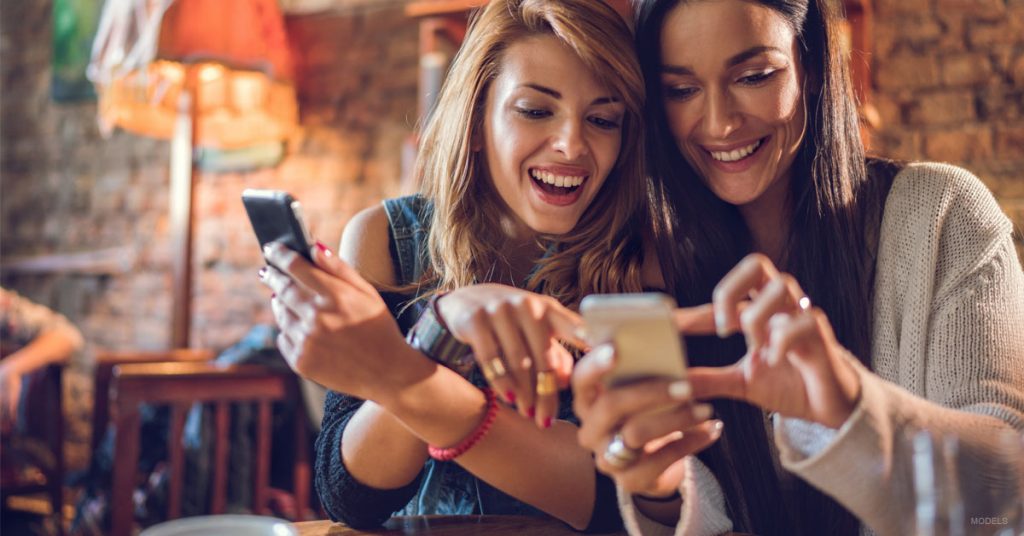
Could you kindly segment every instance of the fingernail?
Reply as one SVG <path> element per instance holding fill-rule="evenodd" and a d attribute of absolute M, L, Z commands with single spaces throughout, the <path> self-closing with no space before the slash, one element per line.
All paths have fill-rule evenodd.
<path fill-rule="evenodd" d="M 612 363 L 614 353 L 613 348 L 609 345 L 603 345 L 598 347 L 593 351 L 592 355 L 595 362 L 600 368 L 608 368 Z"/>
<path fill-rule="evenodd" d="M 720 420 L 714 420 L 711 429 L 711 433 L 712 437 L 716 438 L 720 437 L 723 431 L 724 427 L 724 422 Z"/>
<path fill-rule="evenodd" d="M 670 397 L 675 400 L 681 400 L 689 398 L 692 393 L 692 389 L 688 381 L 682 380 L 670 383 L 668 387 L 668 393 Z"/>
<path fill-rule="evenodd" d="M 527 411 L 527 415 L 531 418 L 535 418 L 536 410 L 534 406 L 530 406 Z"/>
<path fill-rule="evenodd" d="M 578 339 L 585 341 L 589 340 L 587 331 L 584 326 L 579 326 L 573 331 L 573 335 Z"/>
<path fill-rule="evenodd" d="M 547 429 L 551 427 L 552 422 L 552 418 L 549 416 L 550 417 L 545 417 L 543 423 L 543 428 Z"/>
<path fill-rule="evenodd" d="M 318 239 L 315 243 L 316 247 L 327 257 L 331 257 L 333 254 L 329 248 Z"/>
<path fill-rule="evenodd" d="M 717 311 L 715 314 L 715 319 L 717 335 L 721 338 L 726 338 L 729 334 L 727 326 L 727 318 L 723 311 Z"/>
<path fill-rule="evenodd" d="M 271 294 L 271 299 L 277 298 L 276 297 L 277 295 L 275 291 L 274 293 Z"/>
<path fill-rule="evenodd" d="M 509 403 L 514 404 L 516 400 L 516 396 L 514 392 L 512 391 L 508 391 L 504 394 L 506 398 Z"/>
<path fill-rule="evenodd" d="M 272 243 L 265 245 L 262 250 L 264 257 L 268 257 L 272 255 L 273 251 Z"/>
<path fill-rule="evenodd" d="M 263 281 L 266 275 L 267 271 L 267 267 L 265 266 L 258 271 L 258 275 L 260 280 Z"/>
<path fill-rule="evenodd" d="M 713 407 L 708 404 L 701 404 L 693 407 L 693 415 L 696 420 L 700 421 L 704 421 L 710 418 L 713 414 Z"/>

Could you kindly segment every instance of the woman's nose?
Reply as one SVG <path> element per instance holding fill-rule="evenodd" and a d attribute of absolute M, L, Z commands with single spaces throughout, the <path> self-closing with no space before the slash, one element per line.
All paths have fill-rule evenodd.
<path fill-rule="evenodd" d="M 555 150 L 563 154 L 567 160 L 574 160 L 588 152 L 587 145 L 583 135 L 583 126 L 577 121 L 566 121 L 560 125 L 559 131 L 555 133 L 553 141 L 553 146 Z"/>
<path fill-rule="evenodd" d="M 709 93 L 706 101 L 703 122 L 703 127 L 706 138 L 711 139 L 724 140 L 734 131 L 738 128 L 740 121 L 731 97 L 725 92 Z"/>

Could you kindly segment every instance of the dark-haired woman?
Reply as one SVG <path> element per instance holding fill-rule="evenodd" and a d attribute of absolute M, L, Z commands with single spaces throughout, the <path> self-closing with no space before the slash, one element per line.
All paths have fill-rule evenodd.
<path fill-rule="evenodd" d="M 981 181 L 963 169 L 941 164 L 898 164 L 865 158 L 846 69 L 838 40 L 834 1 L 649 0 L 638 2 L 638 47 L 648 87 L 652 171 L 671 226 L 659 251 L 669 286 L 688 310 L 687 333 L 707 332 L 724 338 L 693 337 L 688 341 L 693 397 L 711 400 L 725 426 L 723 438 L 696 458 L 686 444 L 679 412 L 654 412 L 671 401 L 669 390 L 646 384 L 602 391 L 599 380 L 614 360 L 606 349 L 592 353 L 576 367 L 574 385 L 581 443 L 595 451 L 599 467 L 617 479 L 624 517 L 631 532 L 709 534 L 735 529 L 763 534 L 853 534 L 861 528 L 884 534 L 906 533 L 914 508 L 909 452 L 900 448 L 906 429 L 921 428 L 958 437 L 962 453 L 991 461 L 1000 433 L 1024 429 L 1024 276 L 1012 245 L 1012 226 Z"/>

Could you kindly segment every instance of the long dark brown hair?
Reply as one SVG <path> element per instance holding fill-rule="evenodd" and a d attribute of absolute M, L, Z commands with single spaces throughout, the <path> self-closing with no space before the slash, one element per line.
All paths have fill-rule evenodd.
<path fill-rule="evenodd" d="M 825 310 L 841 343 L 870 367 L 872 293 L 875 253 L 883 203 L 896 168 L 881 162 L 869 172 L 859 133 L 856 106 L 847 67 L 839 44 L 837 3 L 829 0 L 750 0 L 778 12 L 791 25 L 799 42 L 800 59 L 807 77 L 807 132 L 793 164 L 788 203 L 792 208 L 790 229 L 781 269 L 793 274 L 815 304 Z M 649 168 L 653 176 L 655 205 L 663 211 L 656 223 L 663 226 L 660 261 L 669 287 L 683 306 L 709 302 L 715 285 L 753 246 L 750 232 L 737 207 L 717 198 L 680 152 L 668 124 L 661 79 L 661 37 L 666 14 L 688 0 L 637 0 L 637 45 L 648 93 Z M 796 477 L 790 486 L 780 483 L 770 448 L 771 437 L 763 410 L 735 401 L 714 401 L 716 413 L 726 423 L 722 440 L 699 456 L 719 478 L 727 499 L 729 512 L 738 530 L 767 534 L 856 534 L 859 522 L 839 504 Z M 746 350 L 739 336 L 722 341 L 714 338 L 690 338 L 687 343 L 692 365 L 720 366 L 735 363 Z"/>

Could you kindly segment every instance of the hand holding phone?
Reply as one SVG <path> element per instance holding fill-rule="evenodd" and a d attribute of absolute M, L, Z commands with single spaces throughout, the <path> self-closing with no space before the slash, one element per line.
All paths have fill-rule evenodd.
<path fill-rule="evenodd" d="M 616 350 L 616 363 L 606 380 L 609 385 L 617 385 L 650 378 L 684 379 L 686 375 L 686 362 L 683 344 L 673 321 L 674 301 L 667 295 L 660 293 L 628 293 L 624 294 L 602 294 L 589 295 L 582 300 L 580 308 L 586 326 L 588 342 L 592 345 L 612 343 Z"/>
<path fill-rule="evenodd" d="M 308 261 L 312 263 L 311 245 L 312 241 L 301 215 L 301 204 L 288 193 L 280 190 L 246 189 L 242 195 L 242 200 L 261 248 L 272 242 L 280 242 L 301 255 Z"/>

